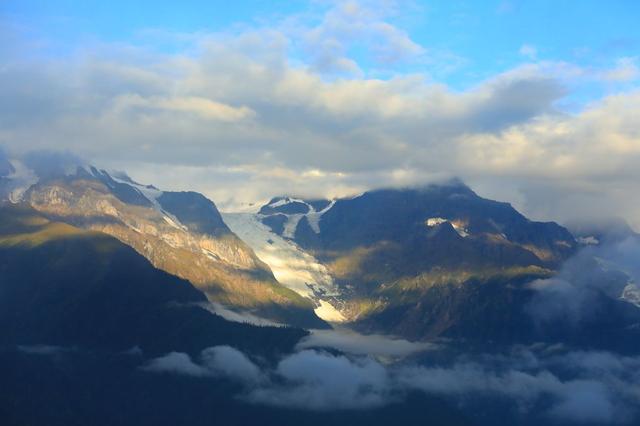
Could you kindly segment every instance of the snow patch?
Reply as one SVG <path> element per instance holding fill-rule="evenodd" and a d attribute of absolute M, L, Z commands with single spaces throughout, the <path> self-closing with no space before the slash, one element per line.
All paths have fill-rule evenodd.
<path fill-rule="evenodd" d="M 293 239 L 298 225 L 300 221 L 304 215 L 302 214 L 294 214 L 290 215 L 287 215 L 287 221 L 285 224 L 283 232 L 283 237 Z"/>
<path fill-rule="evenodd" d="M 312 206 L 309 206 L 311 210 L 306 216 L 309 224 L 312 229 L 316 234 L 320 234 L 320 225 L 319 227 L 320 218 L 335 205 L 336 200 L 332 200 L 329 205 L 320 211 L 316 211 Z"/>
<path fill-rule="evenodd" d="M 427 219 L 426 224 L 427 222 L 427 226 L 432 227 L 437 226 L 443 223 L 448 222 L 448 220 L 440 217 L 434 217 L 436 218 L 431 218 Z"/>
<path fill-rule="evenodd" d="M 426 219 L 426 225 L 429 227 L 433 227 L 449 222 L 457 233 L 463 238 L 469 236 L 469 232 L 460 222 L 456 221 L 451 221 L 447 219 L 440 217 L 435 217 Z"/>
<path fill-rule="evenodd" d="M 598 245 L 600 242 L 596 237 L 592 236 L 589 236 L 585 237 L 581 237 L 577 238 L 577 240 L 580 244 L 587 245 Z"/>
<path fill-rule="evenodd" d="M 298 203 L 305 204 L 309 209 L 308 213 L 287 214 L 278 212 L 274 214 L 280 214 L 287 217 L 287 221 L 284 226 L 283 235 L 286 238 L 293 239 L 298 225 L 302 217 L 306 217 L 311 228 L 316 234 L 320 234 L 320 220 L 322 216 L 333 207 L 336 201 L 332 200 L 324 209 L 318 211 L 310 204 L 304 200 L 290 197 L 283 197 L 283 198 L 266 206 L 273 208 L 281 207 L 290 203 Z"/>
<path fill-rule="evenodd" d="M 140 193 L 153 205 L 154 209 L 160 213 L 168 224 L 177 229 L 184 231 L 188 231 L 188 228 L 182 224 L 175 216 L 163 210 L 157 199 L 163 194 L 163 191 L 152 187 L 130 182 L 121 178 L 110 175 L 113 180 L 119 183 L 128 185 L 136 190 Z"/>

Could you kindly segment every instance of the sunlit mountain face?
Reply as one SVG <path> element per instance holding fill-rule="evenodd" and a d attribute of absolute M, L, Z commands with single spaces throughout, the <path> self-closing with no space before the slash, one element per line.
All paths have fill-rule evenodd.
<path fill-rule="evenodd" d="M 0 4 L 0 425 L 391 425 L 640 425 L 640 131 L 639 6 L 634 2 L 398 1 L 240 2 L 39 2 L 28 0 Z"/>

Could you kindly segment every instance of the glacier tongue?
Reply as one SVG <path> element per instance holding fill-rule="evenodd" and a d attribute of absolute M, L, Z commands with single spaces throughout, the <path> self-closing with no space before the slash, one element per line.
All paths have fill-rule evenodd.
<path fill-rule="evenodd" d="M 265 225 L 261 223 L 256 215 L 251 213 L 222 213 L 223 219 L 230 229 L 251 247 L 259 258 L 271 268 L 276 279 L 282 284 L 303 296 L 313 299 L 317 303 L 316 314 L 322 319 L 332 322 L 340 322 L 345 320 L 342 314 L 332 305 L 331 300 L 339 297 L 340 293 L 324 265 L 320 264 L 315 258 L 301 249 L 294 243 L 285 239 L 274 233 Z"/>

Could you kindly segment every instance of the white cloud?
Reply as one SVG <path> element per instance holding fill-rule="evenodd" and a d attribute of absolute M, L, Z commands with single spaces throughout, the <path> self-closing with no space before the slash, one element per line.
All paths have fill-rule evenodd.
<path fill-rule="evenodd" d="M 389 379 L 386 369 L 378 363 L 368 358 L 350 359 L 344 356 L 337 356 L 315 351 L 302 351 L 284 359 L 277 365 L 276 374 L 285 380 L 285 384 L 259 388 L 251 391 L 248 397 L 250 401 L 271 405 L 319 410 L 360 409 L 379 406 L 388 403 Z"/>
<path fill-rule="evenodd" d="M 146 365 L 142 369 L 149 372 L 178 374 L 196 377 L 205 377 L 211 374 L 206 369 L 195 363 L 191 359 L 188 354 L 177 352 L 172 352 L 164 356 L 152 360 Z"/>
<path fill-rule="evenodd" d="M 195 377 L 226 377 L 243 385 L 245 390 L 236 396 L 253 403 L 317 411 L 345 409 L 352 410 L 368 409 L 401 401 L 407 391 L 418 390 L 433 395 L 441 395 L 459 403 L 462 408 L 473 411 L 476 397 L 510 401 L 518 407 L 520 415 L 527 417 L 533 415 L 541 419 L 548 417 L 564 422 L 625 423 L 632 419 L 640 396 L 640 358 L 623 356 L 605 352 L 568 351 L 558 346 L 535 345 L 530 348 L 517 346 L 503 354 L 458 355 L 449 357 L 451 362 L 444 365 L 407 362 L 383 365 L 369 357 L 337 355 L 315 350 L 305 350 L 285 356 L 275 367 L 261 369 L 245 355 L 231 347 L 221 346 L 208 349 L 201 354 L 202 364 L 195 364 L 187 354 L 172 353 L 149 362 L 144 369 L 150 372 L 167 372 Z"/>
<path fill-rule="evenodd" d="M 310 62 L 313 69 L 320 72 L 353 74 L 362 76 L 363 72 L 356 61 L 349 57 L 350 50 L 365 45 L 372 59 L 380 65 L 389 65 L 419 57 L 427 52 L 424 48 L 412 40 L 406 32 L 384 19 L 393 14 L 394 7 L 393 2 L 381 1 L 376 2 L 352 1 L 340 1 L 327 11 L 318 24 L 302 31 L 300 36 L 303 41 L 303 48 L 310 56 Z"/>
<path fill-rule="evenodd" d="M 535 46 L 528 44 L 524 44 L 520 47 L 519 51 L 520 55 L 521 55 L 528 58 L 528 59 L 532 59 L 532 60 L 537 58 L 538 52 L 537 48 Z"/>
<path fill-rule="evenodd" d="M 219 374 L 245 382 L 258 382 L 261 378 L 261 373 L 259 368 L 244 354 L 236 349 L 229 346 L 218 346 L 206 349 L 201 354 L 201 358 L 204 366 L 208 369 Z"/>
<path fill-rule="evenodd" d="M 616 67 L 607 71 L 602 74 L 603 79 L 616 82 L 628 82 L 640 79 L 640 69 L 638 66 L 638 59 L 634 57 L 625 57 L 617 60 Z"/>
<path fill-rule="evenodd" d="M 114 108 L 121 114 L 135 114 L 141 111 L 144 115 L 144 110 L 155 112 L 165 111 L 169 113 L 179 113 L 192 114 L 201 118 L 208 119 L 232 122 L 248 118 L 255 114 L 250 108 L 244 107 L 234 107 L 208 99 L 195 96 L 179 97 L 150 97 L 146 98 L 136 94 L 118 96 L 114 101 L 115 105 Z"/>
<path fill-rule="evenodd" d="M 420 74 L 399 74 L 385 80 L 361 74 L 356 78 L 326 78 L 317 65 L 327 43 L 329 56 L 357 73 L 359 56 L 348 49 L 352 42 L 364 42 L 366 53 L 390 62 L 428 54 L 393 23 L 394 4 L 339 3 L 315 18 L 300 17 L 260 28 L 246 28 L 218 34 L 181 35 L 184 50 L 173 55 L 135 46 L 93 46 L 60 61 L 44 59 L 25 61 L 11 55 L 0 70 L 0 143 L 15 152 L 36 149 L 67 149 L 106 167 L 125 169 L 136 179 L 168 189 L 190 189 L 202 191 L 224 207 L 265 199 L 280 191 L 313 196 L 341 196 L 378 186 L 410 185 L 454 175 L 483 188 L 483 195 L 498 197 L 508 194 L 521 210 L 537 219 L 563 220 L 578 214 L 621 215 L 640 228 L 640 202 L 632 194 L 640 177 L 640 123 L 634 115 L 640 104 L 639 92 L 631 90 L 605 97 L 570 115 L 557 109 L 576 80 L 599 79 L 606 73 L 618 80 L 631 78 L 635 62 L 626 58 L 603 74 L 564 63 L 540 62 L 505 71 L 465 91 L 455 91 Z"/>
<path fill-rule="evenodd" d="M 304 339 L 298 344 L 298 348 L 302 349 L 317 348 L 333 348 L 349 354 L 362 355 L 369 355 L 384 358 L 402 358 L 412 354 L 437 348 L 436 344 L 423 342 L 410 342 L 406 340 L 379 335 L 362 335 L 350 330 L 335 329 L 333 330 L 313 330 L 309 336 Z"/>

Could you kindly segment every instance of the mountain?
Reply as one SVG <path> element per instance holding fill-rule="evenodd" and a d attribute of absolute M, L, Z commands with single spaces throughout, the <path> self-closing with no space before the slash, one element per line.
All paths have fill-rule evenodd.
<path fill-rule="evenodd" d="M 526 310 L 536 294 L 528 283 L 553 277 L 567 260 L 577 253 L 579 245 L 570 232 L 556 223 L 530 221 L 509 204 L 482 198 L 461 182 L 456 180 L 414 189 L 386 189 L 367 192 L 356 197 L 321 202 L 292 197 L 277 197 L 261 208 L 256 217 L 274 233 L 292 242 L 324 265 L 338 289 L 339 296 L 332 299 L 352 326 L 365 332 L 390 333 L 413 339 L 432 339 L 438 337 L 453 337 L 488 342 L 531 342 L 539 340 L 570 341 L 585 345 L 624 346 L 626 338 L 622 330 L 640 323 L 640 311 L 634 306 L 602 292 L 597 292 L 598 306 L 610 316 L 597 318 L 582 330 L 559 327 L 541 330 Z M 627 283 L 616 274 L 612 277 L 604 274 L 619 296 Z M 592 337 L 606 333 L 611 339 Z"/>
<path fill-rule="evenodd" d="M 133 248 L 104 233 L 86 230 L 49 219 L 26 204 L 0 206 L 0 374 L 1 378 L 0 417 L 2 425 L 154 425 L 175 424 L 208 425 L 212 424 L 243 425 L 256 423 L 286 425 L 306 424 L 313 425 L 340 424 L 381 425 L 400 420 L 404 424 L 473 425 L 454 405 L 438 397 L 415 392 L 402 399 L 364 410 L 310 411 L 302 408 L 256 404 L 246 399 L 246 388 L 224 375 L 191 375 L 179 369 L 190 359 L 202 363 L 202 351 L 214 347 L 238 348 L 262 366 L 275 368 L 279 360 L 290 355 L 299 341 L 309 333 L 297 328 L 259 326 L 230 322 L 204 309 L 207 297 L 190 283 L 156 268 Z M 150 362 L 160 359 L 173 362 L 164 373 L 149 371 Z M 235 358 L 224 359 L 236 371 L 245 367 Z"/>
<path fill-rule="evenodd" d="M 136 346 L 148 354 L 162 354 L 176 350 L 194 353 L 217 344 L 231 344 L 251 350 L 259 349 L 261 353 L 289 351 L 306 332 L 285 328 L 257 327 L 229 322 L 205 309 L 207 299 L 203 293 L 184 280 L 157 269 L 146 259 L 130 247 L 103 233 L 82 230 L 64 223 L 51 221 L 26 205 L 10 205 L 0 207 L 0 345 L 39 345 L 89 348 L 119 352 Z"/>
<path fill-rule="evenodd" d="M 39 173 L 29 169 L 19 162 L 13 162 L 19 170 L 9 177 L 0 196 L 13 202 L 23 201 L 50 219 L 66 223 L 82 229 L 103 232 L 118 239 L 149 259 L 154 266 L 189 281 L 205 293 L 210 300 L 237 310 L 247 311 L 274 321 L 306 327 L 322 328 L 327 325 L 315 315 L 313 302 L 304 298 L 277 282 L 268 266 L 261 261 L 252 250 L 227 227 L 213 202 L 197 192 L 164 192 L 150 185 L 138 184 L 122 173 L 111 173 L 88 166 L 79 166 L 73 171 Z"/>

